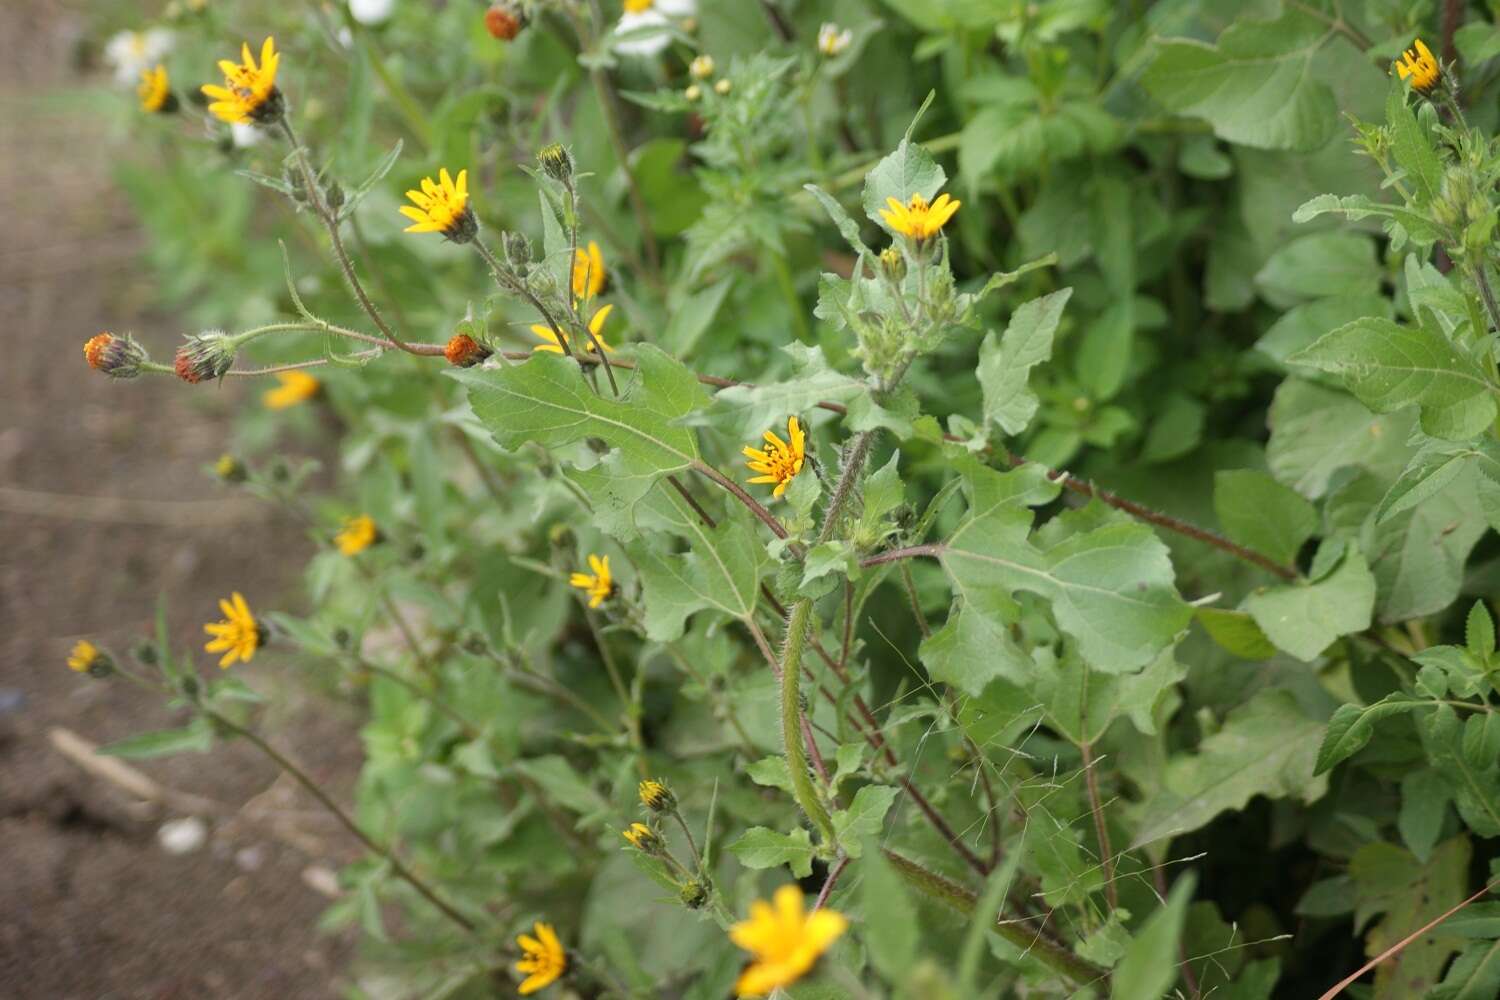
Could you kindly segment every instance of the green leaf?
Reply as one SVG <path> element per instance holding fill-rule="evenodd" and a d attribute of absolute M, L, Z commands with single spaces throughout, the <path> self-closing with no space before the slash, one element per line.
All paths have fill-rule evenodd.
<path fill-rule="evenodd" d="M 1284 365 L 1289 357 L 1312 344 L 1329 331 L 1367 316 L 1391 316 L 1391 299 L 1377 295 L 1334 296 L 1315 299 L 1295 306 L 1283 314 L 1256 343 L 1256 349 Z"/>
<path fill-rule="evenodd" d="M 1024 504 L 1035 485 L 1025 468 L 1004 474 L 976 466 L 965 475 L 971 510 L 941 550 L 941 560 L 956 588 L 970 600 L 979 591 L 1000 588 L 1001 592 L 1028 591 L 1048 599 L 1060 627 L 1078 642 L 1083 654 L 1096 669 L 1111 673 L 1129 672 L 1147 665 L 1174 642 L 1191 617 L 1191 611 L 1176 594 L 1168 550 L 1148 527 L 1133 523 L 1110 523 L 1070 536 L 1044 550 L 1037 548 L 1029 536 L 1033 516 Z"/>
<path fill-rule="evenodd" d="M 1353 468 L 1385 473 L 1393 480 L 1407 461 L 1410 453 L 1406 443 L 1414 426 L 1414 415 L 1406 412 L 1377 416 L 1348 394 L 1301 379 L 1289 378 L 1278 389 L 1269 414 L 1271 433 L 1265 458 L 1274 477 L 1313 500 L 1327 493 L 1331 481 L 1341 469 Z"/>
<path fill-rule="evenodd" d="M 965 594 L 944 625 L 920 643 L 919 656 L 933 681 L 951 685 L 968 694 L 978 696 L 994 679 L 1003 678 L 1018 684 L 1026 684 L 1032 673 L 1032 659 L 1015 641 L 1010 630 L 1018 618 L 1015 602 L 1004 594 L 980 590 Z"/>
<path fill-rule="evenodd" d="M 1456 450 L 1441 447 L 1425 449 L 1418 453 L 1385 495 L 1375 513 L 1376 523 L 1384 521 L 1430 499 L 1442 491 L 1458 477 L 1475 453 L 1465 450 Z"/>
<path fill-rule="evenodd" d="M 448 373 L 469 388 L 469 399 L 476 415 L 504 448 L 515 450 L 533 442 L 547 448 L 557 448 L 597 436 L 614 449 L 603 465 L 609 475 L 599 480 L 607 492 L 594 502 L 627 514 L 663 474 L 684 470 L 698 458 L 698 445 L 692 429 L 676 425 L 680 418 L 708 403 L 707 395 L 692 373 L 654 346 L 640 345 L 636 374 L 617 399 L 596 394 L 585 380 L 576 362 L 562 355 L 538 353 L 523 364 L 496 368 L 450 369 Z"/>
<path fill-rule="evenodd" d="M 1170 696 L 1187 672 L 1169 649 L 1144 670 L 1135 673 L 1115 675 L 1093 671 L 1078 655 L 1064 655 L 1053 670 L 1039 669 L 1033 688 L 1037 696 L 1044 700 L 1049 719 L 1060 733 L 1076 744 L 1097 742 L 1117 717 L 1128 716 L 1138 732 L 1149 735 L 1157 733 L 1156 711 Z"/>
<path fill-rule="evenodd" d="M 745 772 L 756 784 L 766 787 L 774 787 L 790 793 L 794 790 L 788 766 L 784 757 L 778 756 L 768 756 L 748 766 Z"/>
<path fill-rule="evenodd" d="M 1451 795 L 1448 788 L 1439 775 L 1430 769 L 1425 768 L 1408 772 L 1401 781 L 1401 802 L 1397 823 L 1398 829 L 1406 845 L 1419 860 L 1426 862 L 1437 843 L 1447 816 Z"/>
<path fill-rule="evenodd" d="M 1365 950 L 1374 957 L 1401 942 L 1465 898 L 1471 849 L 1468 838 L 1460 836 L 1442 843 L 1425 863 L 1418 861 L 1408 852 L 1392 844 L 1376 841 L 1361 846 L 1349 860 L 1349 872 L 1355 881 L 1358 897 L 1353 925 L 1363 927 L 1378 913 L 1384 916 L 1365 934 Z M 1376 968 L 1373 997 L 1429 996 L 1428 986 L 1435 984 L 1448 958 L 1459 949 L 1459 942 L 1438 930 L 1417 936 Z"/>
<path fill-rule="evenodd" d="M 1475 834 L 1484 837 L 1500 836 L 1500 762 L 1494 759 L 1476 763 L 1463 751 L 1464 728 L 1452 706 L 1438 704 L 1423 717 L 1417 728 L 1430 763 L 1450 789 L 1454 804 L 1463 820 Z"/>
<path fill-rule="evenodd" d="M 848 214 L 836 199 L 816 185 L 808 184 L 803 188 L 811 193 L 825 209 L 841 234 L 856 253 L 872 258 L 876 256 L 863 241 L 860 235 L 860 227 Z"/>
<path fill-rule="evenodd" d="M 1487 660 L 1492 657 L 1496 649 L 1496 637 L 1494 623 L 1483 599 L 1476 601 L 1471 608 L 1466 620 L 1465 642 L 1469 651 L 1482 660 Z"/>
<path fill-rule="evenodd" d="M 1330 644 L 1343 635 L 1362 631 L 1370 626 L 1376 594 L 1376 583 L 1363 555 L 1352 549 L 1344 557 L 1337 570 L 1314 583 L 1299 583 L 1271 588 L 1252 595 L 1246 602 L 1246 608 L 1269 640 L 1278 648 L 1306 662 L 1311 662 Z"/>
<path fill-rule="evenodd" d="M 1148 802 L 1132 845 L 1132 849 L 1199 829 L 1223 811 L 1242 809 L 1253 796 L 1297 797 L 1306 804 L 1321 798 L 1327 787 L 1327 779 L 1313 773 L 1324 725 L 1306 717 L 1289 691 L 1267 688 L 1229 714 L 1220 730 L 1202 741 L 1196 754 L 1175 758 L 1167 766 L 1161 791 Z"/>
<path fill-rule="evenodd" d="M 1273 253 L 1255 277 L 1256 283 L 1273 303 L 1289 307 L 1303 300 L 1333 296 L 1348 297 L 1369 297 L 1378 294 L 1382 277 L 1373 238 L 1367 234 L 1341 231 L 1308 233 L 1292 239 Z"/>
<path fill-rule="evenodd" d="M 1373 704 L 1364 706 L 1348 704 L 1339 706 L 1329 721 L 1317 755 L 1314 774 L 1323 774 L 1339 763 L 1352 756 L 1366 745 L 1373 735 L 1376 723 L 1382 719 L 1410 712 L 1427 703 L 1398 691 Z"/>
<path fill-rule="evenodd" d="M 689 615 L 708 608 L 735 619 L 748 619 L 757 604 L 760 581 L 771 560 L 746 519 L 726 519 L 710 529 L 680 495 L 665 482 L 653 493 L 653 524 L 664 524 L 689 543 L 687 552 L 667 551 L 642 539 L 626 545 L 644 591 L 645 628 L 648 638 L 666 643 L 681 638 Z M 661 520 L 662 511 L 670 512 L 671 521 Z"/>
<path fill-rule="evenodd" d="M 1200 607 L 1195 610 L 1195 616 L 1213 640 L 1222 648 L 1240 658 L 1253 661 L 1268 660 L 1276 655 L 1276 648 L 1247 612 L 1205 607 Z"/>
<path fill-rule="evenodd" d="M 1404 170 L 1418 207 L 1425 207 L 1441 194 L 1444 169 L 1430 136 L 1422 127 L 1408 102 L 1406 88 L 1393 84 L 1388 89 L 1386 116 L 1390 139 L 1390 149 L 1398 165 Z"/>
<path fill-rule="evenodd" d="M 946 174 L 930 153 L 924 148 L 911 142 L 909 138 L 903 140 L 894 152 L 882 159 L 866 176 L 863 194 L 863 205 L 867 216 L 888 232 L 892 232 L 879 214 L 879 210 L 888 208 L 887 199 L 894 198 L 898 203 L 906 204 L 915 193 L 931 201 L 946 183 Z"/>
<path fill-rule="evenodd" d="M 601 794 L 560 755 L 553 754 L 533 758 L 518 760 L 509 765 L 509 769 L 536 783 L 553 802 L 587 818 L 608 812 L 610 806 Z"/>
<path fill-rule="evenodd" d="M 1319 49 L 1332 37 L 1325 22 L 1289 6 L 1281 16 L 1271 21 L 1240 20 L 1222 33 L 1216 46 L 1186 39 L 1158 42 L 1159 53 L 1142 78 L 1145 88 L 1170 111 L 1208 121 L 1221 140 L 1263 149 L 1314 150 L 1329 141 L 1337 130 L 1337 109 L 1331 89 L 1313 76 L 1313 61 Z"/>
<path fill-rule="evenodd" d="M 1072 289 L 1063 289 L 1038 299 L 1028 301 L 1013 312 L 1003 336 L 997 338 L 993 331 L 987 334 L 980 348 L 977 375 L 983 392 L 985 420 L 1000 426 L 1009 435 L 1019 434 L 1027 428 L 1039 405 L 1039 400 L 1028 386 L 1031 369 L 1051 358 L 1054 337 L 1064 309 L 1072 293 Z"/>
<path fill-rule="evenodd" d="M 697 426 L 713 426 L 738 439 L 758 442 L 763 432 L 770 429 L 785 438 L 788 417 L 798 415 L 805 427 L 811 413 L 820 401 L 847 404 L 869 391 L 863 382 L 829 368 L 821 347 L 812 347 L 794 342 L 782 348 L 793 360 L 793 374 L 762 384 L 733 386 L 719 390 L 706 408 L 687 417 L 682 423 Z"/>
<path fill-rule="evenodd" d="M 1316 509 L 1296 492 L 1258 470 L 1225 470 L 1217 473 L 1215 479 L 1214 505 L 1221 524 L 1230 539 L 1262 553 L 1283 564 L 1293 564 L 1297 553 L 1318 527 L 1319 522 Z"/>
<path fill-rule="evenodd" d="M 1288 359 L 1291 364 L 1302 365 L 1336 376 L 1364 404 L 1376 413 L 1388 413 L 1415 404 L 1421 406 L 1423 428 L 1433 435 L 1464 441 L 1494 421 L 1496 387 L 1478 363 L 1441 334 L 1422 327 L 1403 326 L 1385 318 L 1367 317 L 1333 331 Z M 1464 407 L 1456 426 L 1445 423 L 1445 412 Z"/>
<path fill-rule="evenodd" d="M 904 882 L 885 859 L 881 851 L 873 847 L 864 853 L 860 868 L 862 883 L 860 889 L 864 921 L 863 926 L 865 942 L 871 962 L 879 972 L 893 982 L 899 982 L 909 975 L 916 957 L 920 934 L 916 931 L 921 926 L 918 911 L 906 891 Z"/>
<path fill-rule="evenodd" d="M 833 813 L 832 818 L 835 834 L 839 843 L 850 857 L 859 858 L 865 841 L 879 836 L 883 826 L 884 818 L 894 802 L 899 789 L 888 786 L 869 785 L 862 788 L 857 792 L 847 810 L 839 810 Z"/>
<path fill-rule="evenodd" d="M 811 874 L 814 849 L 806 829 L 798 828 L 789 835 L 764 827 L 753 827 L 726 848 L 746 867 L 753 869 L 765 869 L 787 864 L 795 877 L 802 878 Z"/>
<path fill-rule="evenodd" d="M 212 748 L 214 742 L 212 727 L 195 720 L 187 726 L 179 729 L 144 732 L 100 747 L 97 751 L 98 755 L 137 759 L 152 758 L 190 751 L 204 752 Z"/>
<path fill-rule="evenodd" d="M 384 155 L 371 172 L 355 189 L 349 192 L 344 203 L 339 210 L 340 219 L 348 218 L 362 199 L 367 196 L 395 165 L 402 151 L 404 143 L 399 138 L 391 149 Z"/>
<path fill-rule="evenodd" d="M 1489 1000 L 1500 995 L 1500 940 L 1473 943 L 1466 947 L 1452 964 L 1440 985 L 1428 992 L 1427 1000 Z"/>
<path fill-rule="evenodd" d="M 1153 913 L 1134 936 L 1124 956 L 1111 975 L 1111 1000 L 1160 1000 L 1177 980 L 1179 960 L 1178 951 L 1187 910 L 1192 898 L 1195 880 L 1190 872 L 1177 878 L 1164 905 Z"/>

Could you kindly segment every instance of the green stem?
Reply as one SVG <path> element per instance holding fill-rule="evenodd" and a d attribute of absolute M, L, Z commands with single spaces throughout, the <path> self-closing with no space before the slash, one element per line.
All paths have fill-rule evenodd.
<path fill-rule="evenodd" d="M 818 829 L 824 842 L 831 845 L 836 841 L 831 819 L 823 805 L 810 776 L 808 761 L 802 746 L 800 687 L 803 653 L 811 620 L 813 601 L 803 597 L 791 608 L 782 660 L 781 697 L 781 719 L 784 755 L 789 769 L 794 795 L 803 811 Z"/>
<path fill-rule="evenodd" d="M 346 812 L 315 782 L 296 765 L 253 731 L 237 724 L 210 709 L 204 709 L 206 715 L 219 726 L 246 739 L 295 780 L 371 852 L 380 856 L 398 877 L 405 881 L 447 918 L 471 934 L 479 929 L 473 921 L 444 900 L 397 857 L 391 849 L 377 842 L 362 830 Z"/>

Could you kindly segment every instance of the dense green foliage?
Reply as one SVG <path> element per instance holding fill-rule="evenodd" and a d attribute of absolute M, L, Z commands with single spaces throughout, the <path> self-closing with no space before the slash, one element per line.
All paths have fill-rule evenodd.
<path fill-rule="evenodd" d="M 1500 308 L 1494 300 L 1500 10 L 1419 0 L 1038 0 L 742 0 L 701 3 L 652 56 L 626 53 L 644 29 L 615 30 L 618 3 L 535 0 L 514 42 L 492 37 L 479 4 L 402 1 L 381 25 L 360 24 L 339 5 L 213 4 L 175 15 L 176 47 L 164 60 L 182 100 L 175 117 L 128 108 L 138 151 L 119 171 L 148 228 L 163 300 L 206 326 L 265 332 L 238 343 L 236 369 L 310 359 L 322 394 L 297 408 L 247 411 L 233 446 L 253 491 L 299 512 L 323 547 L 254 663 L 211 676 L 161 648 L 154 658 L 195 721 L 118 749 L 167 753 L 257 733 L 256 671 L 300 669 L 368 710 L 356 816 L 372 852 L 347 870 L 327 923 L 362 928 L 361 996 L 508 996 L 513 936 L 543 919 L 557 927 L 571 958 L 559 995 L 714 998 L 730 993 L 746 959 L 724 929 L 792 879 L 851 923 L 792 997 L 1313 997 L 1487 884 L 1500 831 L 1500 735 L 1492 597 L 1500 567 Z M 1348 996 L 1482 998 L 1500 993 L 1500 904 L 1480 902 L 1408 944 Z M 218 58 L 270 33 L 283 53 L 279 81 L 301 148 L 272 127 L 242 149 L 191 98 Z M 465 168 L 483 244 L 402 232 L 401 191 Z M 807 430 L 807 459 L 782 496 L 746 480 L 741 448 L 796 417 Z M 938 237 L 903 237 L 880 210 L 944 192 L 963 203 Z M 1390 70 L 1417 34 L 1459 56 L 1423 94 Z M 598 304 L 610 361 L 536 352 L 532 325 L 564 330 L 579 355 Z M 574 247 L 600 244 L 609 283 L 580 306 L 570 292 Z M 343 517 L 371 516 L 381 540 L 351 555 L 332 543 Z M 461 334 L 494 352 L 481 366 L 445 369 L 439 348 Z M 568 578 L 607 554 L 615 582 L 595 603 Z M 637 782 L 665 779 L 681 812 L 642 810 Z M 359 307 L 334 261 L 346 251 L 380 318 Z M 384 342 L 383 321 L 417 354 L 339 340 L 350 329 Z M 334 455 L 330 491 L 315 490 L 308 452 Z M 652 840 L 626 842 L 620 831 L 649 816 Z"/>

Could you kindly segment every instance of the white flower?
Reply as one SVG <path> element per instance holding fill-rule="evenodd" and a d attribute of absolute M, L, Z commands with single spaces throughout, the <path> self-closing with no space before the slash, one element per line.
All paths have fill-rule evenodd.
<path fill-rule="evenodd" d="M 155 67 L 173 48 L 174 36 L 170 30 L 162 28 L 152 28 L 143 32 L 133 31 L 122 31 L 111 37 L 104 48 L 104 59 L 113 68 L 115 81 L 121 85 L 134 85 L 138 83 L 144 71 Z"/>
<path fill-rule="evenodd" d="M 230 124 L 232 143 L 235 148 L 249 148 L 259 143 L 262 137 L 259 128 L 250 122 Z"/>
<path fill-rule="evenodd" d="M 836 23 L 826 22 L 820 28 L 817 38 L 818 50 L 825 56 L 831 58 L 838 56 L 846 50 L 852 42 L 853 38 L 852 30 L 842 29 Z"/>
<path fill-rule="evenodd" d="M 633 13 L 629 12 L 623 13 L 615 29 L 617 37 L 639 32 L 639 36 L 614 42 L 615 50 L 625 55 L 648 57 L 656 56 L 670 44 L 671 38 L 666 30 L 671 23 L 667 16 L 655 8 Z"/>
<path fill-rule="evenodd" d="M 697 13 L 697 0 L 655 0 L 654 7 L 670 17 L 694 17 Z"/>
<path fill-rule="evenodd" d="M 361 24 L 374 25 L 382 23 L 390 17 L 395 7 L 395 0 L 348 0 L 349 9 L 352 17 Z"/>

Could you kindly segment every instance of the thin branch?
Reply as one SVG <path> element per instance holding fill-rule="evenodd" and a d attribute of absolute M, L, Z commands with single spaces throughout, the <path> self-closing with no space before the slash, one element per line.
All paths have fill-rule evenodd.
<path fill-rule="evenodd" d="M 812 908 L 815 911 L 821 909 L 825 904 L 838 880 L 849 864 L 849 856 L 841 854 L 830 870 Z"/>
<path fill-rule="evenodd" d="M 1100 860 L 1106 895 L 1111 910 L 1119 909 L 1118 889 L 1115 884 L 1113 851 L 1104 814 L 1095 767 L 1096 761 L 1091 743 L 1086 740 L 1079 744 L 1088 797 L 1100 853 Z"/>
<path fill-rule="evenodd" d="M 695 460 L 690 468 L 722 487 L 743 504 L 780 539 L 787 539 L 789 534 L 779 521 L 762 505 L 745 491 L 741 486 L 701 460 Z"/>

